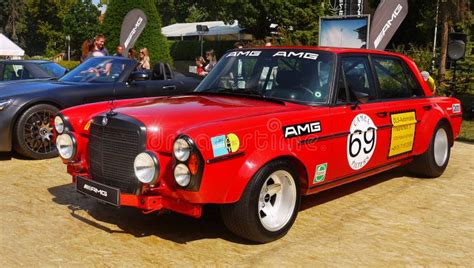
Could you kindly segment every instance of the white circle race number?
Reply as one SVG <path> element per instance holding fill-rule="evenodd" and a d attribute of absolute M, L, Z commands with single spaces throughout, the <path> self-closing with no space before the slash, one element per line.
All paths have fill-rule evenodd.
<path fill-rule="evenodd" d="M 350 166 L 353 170 L 358 170 L 365 166 L 368 163 L 372 156 L 376 146 L 377 136 L 377 129 L 371 118 L 365 114 L 358 114 L 353 120 L 351 124 L 350 131 L 347 141 L 347 156 L 348 162 Z"/>

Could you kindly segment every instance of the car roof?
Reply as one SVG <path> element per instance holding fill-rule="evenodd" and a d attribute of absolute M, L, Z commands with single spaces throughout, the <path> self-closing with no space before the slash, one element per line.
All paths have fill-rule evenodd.
<path fill-rule="evenodd" d="M 252 47 L 253 50 L 253 48 L 260 49 L 304 49 L 311 50 L 324 51 L 333 53 L 338 54 L 358 53 L 367 54 L 375 54 L 395 56 L 401 56 L 402 54 L 395 53 L 386 51 L 369 49 L 359 48 L 349 48 L 335 47 L 313 46 L 262 46 L 260 47 Z M 244 50 L 247 48 L 243 48 L 239 50 Z"/>
<path fill-rule="evenodd" d="M 48 63 L 53 61 L 45 60 L 0 60 L 0 63 Z"/>

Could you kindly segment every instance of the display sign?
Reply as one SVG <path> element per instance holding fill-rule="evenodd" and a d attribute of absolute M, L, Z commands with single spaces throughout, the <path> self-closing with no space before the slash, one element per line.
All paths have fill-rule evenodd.
<path fill-rule="evenodd" d="M 364 16 L 320 17 L 319 46 L 354 48 L 366 48 L 369 37 L 368 35 L 369 31 L 370 19 L 369 15 L 362 15 Z"/>

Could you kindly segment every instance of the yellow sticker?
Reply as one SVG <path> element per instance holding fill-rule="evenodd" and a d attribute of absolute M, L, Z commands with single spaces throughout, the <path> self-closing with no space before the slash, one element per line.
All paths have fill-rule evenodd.
<path fill-rule="evenodd" d="M 237 135 L 233 133 L 229 133 L 226 137 L 226 144 L 227 150 L 231 153 L 238 151 L 240 147 L 240 143 L 239 139 Z"/>
<path fill-rule="evenodd" d="M 88 123 L 84 126 L 84 130 L 89 131 L 91 123 L 92 123 L 92 120 L 88 121 Z"/>
<path fill-rule="evenodd" d="M 415 128 L 417 121 L 415 111 L 401 113 L 391 114 L 391 121 L 393 126 L 391 132 L 391 139 L 389 157 L 395 156 L 404 153 L 412 151 L 413 147 L 414 138 L 415 132 Z"/>

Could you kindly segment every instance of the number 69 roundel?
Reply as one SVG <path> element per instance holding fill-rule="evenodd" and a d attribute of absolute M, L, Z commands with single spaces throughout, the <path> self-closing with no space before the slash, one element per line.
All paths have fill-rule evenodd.
<path fill-rule="evenodd" d="M 377 134 L 377 129 L 371 118 L 365 114 L 358 114 L 353 120 L 351 124 L 350 131 L 347 141 L 347 157 L 349 165 L 353 170 L 358 170 L 364 167 L 368 163 L 372 156 L 376 146 Z"/>

